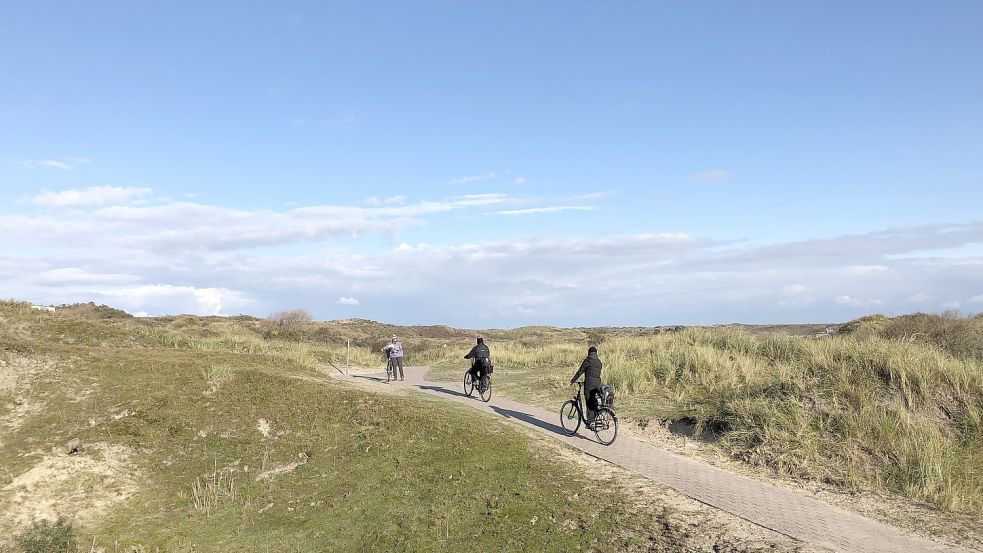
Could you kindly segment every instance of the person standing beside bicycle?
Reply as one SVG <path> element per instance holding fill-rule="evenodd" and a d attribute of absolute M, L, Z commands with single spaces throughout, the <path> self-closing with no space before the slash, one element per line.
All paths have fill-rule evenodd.
<path fill-rule="evenodd" d="M 404 380 L 403 363 L 403 350 L 401 342 L 394 333 L 391 338 L 391 342 L 384 347 L 382 351 L 388 356 L 388 360 L 391 364 L 392 378 L 396 379 L 396 372 L 397 366 L 399 371 L 399 380 Z"/>
<path fill-rule="evenodd" d="M 587 424 L 591 425 L 594 420 L 596 412 L 599 407 L 597 396 L 602 385 L 601 377 L 602 363 L 598 356 L 596 347 L 590 346 L 588 350 L 588 355 L 583 361 L 579 369 L 570 381 L 571 385 L 575 383 L 580 376 L 584 374 L 584 395 L 587 408 Z"/>

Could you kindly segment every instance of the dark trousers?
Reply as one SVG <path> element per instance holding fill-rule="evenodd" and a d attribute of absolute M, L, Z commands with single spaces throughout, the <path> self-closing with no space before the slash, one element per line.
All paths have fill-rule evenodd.
<path fill-rule="evenodd" d="M 480 362 L 478 363 L 474 363 L 469 371 L 471 374 L 476 385 L 480 380 L 483 375 L 484 375 L 484 371 L 483 367 Z"/>
<path fill-rule="evenodd" d="M 393 368 L 393 374 L 395 378 L 397 366 L 398 367 L 399 373 L 400 378 L 402 378 L 404 373 L 403 372 L 403 359 L 400 355 L 400 357 L 395 357 L 389 358 Z"/>
<path fill-rule="evenodd" d="M 598 405 L 598 401 L 599 389 L 595 389 L 587 390 L 585 405 L 586 403 L 587 414 L 586 412 L 588 422 L 592 422 L 594 419 L 599 406 Z"/>

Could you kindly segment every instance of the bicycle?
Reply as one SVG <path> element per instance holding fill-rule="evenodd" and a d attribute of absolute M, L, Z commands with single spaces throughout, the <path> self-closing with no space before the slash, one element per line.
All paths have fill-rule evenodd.
<path fill-rule="evenodd" d="M 391 381 L 396 380 L 396 367 L 393 362 L 391 358 L 387 357 L 387 382 Z"/>
<path fill-rule="evenodd" d="M 561 425 L 566 433 L 571 436 L 576 434 L 582 422 L 589 430 L 593 430 L 599 443 L 603 445 L 611 445 L 615 440 L 618 433 L 618 419 L 613 410 L 607 406 L 601 406 L 595 412 L 595 420 L 588 425 L 584 412 L 581 399 L 583 387 L 581 382 L 576 382 L 578 390 L 574 398 L 563 403 L 560 412 Z"/>
<path fill-rule="evenodd" d="M 467 397 L 471 397 L 476 387 L 483 402 L 488 402 L 491 398 L 491 390 L 492 386 L 491 381 L 491 375 L 486 371 L 484 371 L 478 383 L 475 382 L 471 370 L 465 372 L 464 381 L 464 390 Z"/>

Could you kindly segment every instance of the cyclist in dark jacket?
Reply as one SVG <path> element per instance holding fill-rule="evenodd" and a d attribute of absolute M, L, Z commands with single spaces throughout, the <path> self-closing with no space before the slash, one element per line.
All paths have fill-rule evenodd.
<path fill-rule="evenodd" d="M 490 364 L 490 350 L 484 343 L 482 338 L 478 336 L 476 345 L 465 355 L 465 359 L 472 359 L 472 365 L 469 370 L 475 382 L 479 382 L 484 373 L 485 363 Z"/>
<path fill-rule="evenodd" d="M 591 346 L 588 350 L 588 355 L 583 361 L 579 369 L 571 380 L 571 384 L 575 383 L 580 376 L 584 374 L 584 395 L 588 411 L 587 416 L 588 424 L 592 423 L 598 406 L 596 395 L 602 385 L 601 376 L 602 364 L 597 354 L 597 347 Z"/>

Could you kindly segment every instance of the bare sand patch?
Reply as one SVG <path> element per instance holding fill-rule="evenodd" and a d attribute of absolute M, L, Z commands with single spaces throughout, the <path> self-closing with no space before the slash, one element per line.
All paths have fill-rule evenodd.
<path fill-rule="evenodd" d="M 115 505 L 126 501 L 136 492 L 140 476 L 134 464 L 135 452 L 123 446 L 103 443 L 86 444 L 83 453 L 70 456 L 60 449 L 49 454 L 43 454 L 38 462 L 28 470 L 14 477 L 10 483 L 0 489 L 0 535 L 8 537 L 34 520 L 54 520 L 60 515 L 70 515 L 73 519 L 83 522 L 99 518 Z"/>

